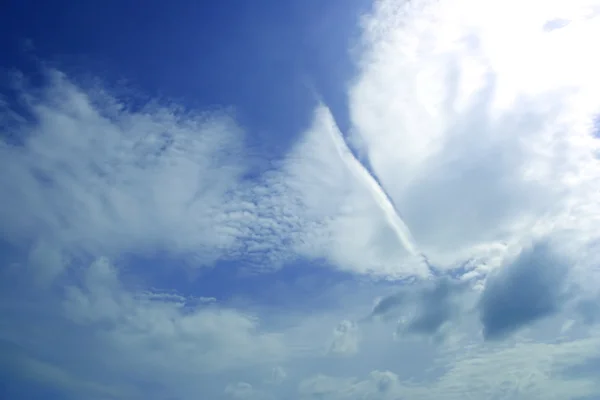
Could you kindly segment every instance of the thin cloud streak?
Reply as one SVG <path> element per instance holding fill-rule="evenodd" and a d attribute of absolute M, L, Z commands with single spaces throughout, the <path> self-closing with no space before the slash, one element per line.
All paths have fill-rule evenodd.
<path fill-rule="evenodd" d="M 357 159 L 347 146 L 341 134 L 338 129 L 337 133 L 331 130 L 331 138 L 334 143 L 339 155 L 358 182 L 362 183 L 370 193 L 372 193 L 374 199 L 384 213 L 390 224 L 398 239 L 410 254 L 414 256 L 418 254 L 417 246 L 412 236 L 408 227 L 399 215 L 390 200 L 377 181 Z"/>

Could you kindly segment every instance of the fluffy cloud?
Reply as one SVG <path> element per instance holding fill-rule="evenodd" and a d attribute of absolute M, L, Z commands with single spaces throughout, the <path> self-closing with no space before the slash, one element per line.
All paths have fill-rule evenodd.
<path fill-rule="evenodd" d="M 473 257 L 497 266 L 504 248 L 536 231 L 552 231 L 556 225 L 584 228 L 589 236 L 584 219 L 598 220 L 597 197 L 589 190 L 598 183 L 597 139 L 590 135 L 590 128 L 600 107 L 599 57 L 590 53 L 583 44 L 598 34 L 597 15 L 589 2 L 574 2 L 568 6 L 559 2 L 484 2 L 461 0 L 440 4 L 428 1 L 410 2 L 384 0 L 376 2 L 374 13 L 364 21 L 364 47 L 360 60 L 361 72 L 350 92 L 351 112 L 354 128 L 372 169 L 400 211 L 417 244 L 433 263 L 440 266 L 453 266 Z M 563 15 L 569 23 L 547 33 L 543 26 Z"/>
<path fill-rule="evenodd" d="M 4 133 L 17 138 L 17 145 L 4 141 L 0 148 L 3 173 L 0 184 L 5 195 L 1 212 L 3 239 L 18 243 L 39 240 L 71 253 L 104 254 L 112 256 L 122 251 L 142 251 L 152 248 L 165 248 L 183 252 L 195 250 L 208 263 L 234 242 L 235 232 L 220 221 L 222 204 L 227 202 L 232 183 L 244 171 L 239 165 L 239 130 L 227 115 L 179 115 L 170 109 L 149 107 L 138 112 L 129 111 L 112 97 L 98 91 L 85 91 L 57 72 L 48 70 L 46 86 L 39 91 L 24 86 L 19 88 L 24 107 L 32 118 Z M 205 226 L 213 226 L 211 234 L 204 230 Z"/>

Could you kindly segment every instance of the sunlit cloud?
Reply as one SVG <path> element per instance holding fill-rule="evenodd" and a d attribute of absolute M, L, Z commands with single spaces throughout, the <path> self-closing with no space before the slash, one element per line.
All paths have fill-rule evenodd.
<path fill-rule="evenodd" d="M 372 16 L 365 19 L 364 51 L 360 63 L 362 71 L 350 93 L 353 123 L 373 170 L 400 211 L 417 244 L 436 265 L 454 266 L 473 256 L 497 264 L 501 258 L 491 259 L 492 250 L 509 245 L 537 231 L 581 224 L 576 208 L 591 204 L 589 189 L 598 179 L 597 140 L 590 135 L 590 125 L 600 109 L 598 68 L 600 58 L 589 52 L 589 39 L 598 35 L 597 15 L 585 3 L 543 2 L 485 2 L 459 1 L 446 3 L 378 1 Z M 567 14 L 570 23 L 549 32 L 543 28 L 547 22 Z M 588 218 L 597 218 L 597 210 L 588 209 Z"/>

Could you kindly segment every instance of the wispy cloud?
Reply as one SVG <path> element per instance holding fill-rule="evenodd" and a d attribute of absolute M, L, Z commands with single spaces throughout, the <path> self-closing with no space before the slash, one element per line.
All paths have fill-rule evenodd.
<path fill-rule="evenodd" d="M 286 260 L 300 255 L 317 258 L 325 257 L 340 268 L 360 272 L 402 274 L 418 272 L 418 268 L 402 267 L 397 256 L 410 255 L 410 244 L 396 222 L 389 219 L 389 211 L 369 182 L 357 181 L 356 174 L 366 175 L 347 150 L 328 110 L 322 107 L 316 111 L 314 124 L 283 163 L 251 180 L 245 178 L 251 164 L 244 152 L 244 133 L 225 112 L 192 114 L 166 107 L 150 106 L 134 111 L 107 94 L 85 91 L 56 71 L 48 71 L 48 84 L 40 91 L 20 89 L 33 120 L 16 127 L 11 134 L 24 140 L 20 146 L 2 143 L 4 205 L 2 209 L 4 237 L 15 243 L 39 242 L 35 251 L 50 244 L 71 255 L 80 253 L 113 257 L 123 252 L 143 252 L 159 250 L 192 255 L 198 265 L 209 265 L 218 259 L 244 258 L 246 262 L 268 269 L 278 268 Z"/>

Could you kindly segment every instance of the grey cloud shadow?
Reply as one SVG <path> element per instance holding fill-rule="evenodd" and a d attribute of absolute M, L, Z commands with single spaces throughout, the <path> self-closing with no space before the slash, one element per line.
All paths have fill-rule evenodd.
<path fill-rule="evenodd" d="M 600 296 L 589 298 L 584 298 L 578 301 L 575 306 L 576 311 L 580 316 L 583 322 L 587 325 L 592 325 L 597 324 L 600 320 Z"/>
<path fill-rule="evenodd" d="M 440 277 L 430 281 L 418 282 L 382 299 L 376 304 L 368 318 L 372 320 L 377 318 L 386 319 L 414 311 L 406 324 L 399 327 L 398 334 L 413 334 L 429 336 L 438 335 L 443 326 L 457 316 L 462 308 L 462 303 L 457 299 L 469 288 L 468 283 L 444 277 Z"/>
<path fill-rule="evenodd" d="M 433 285 L 425 288 L 419 295 L 419 302 L 418 311 L 415 317 L 411 320 L 406 328 L 407 332 L 420 334 L 431 335 L 439 332 L 441 328 L 444 324 L 452 319 L 454 315 L 458 313 L 460 306 L 454 301 L 454 297 L 464 291 L 467 287 L 465 283 L 461 282 L 452 281 L 446 278 L 442 278 Z"/>
<path fill-rule="evenodd" d="M 512 262 L 488 277 L 479 305 L 480 320 L 483 325 L 484 339 L 489 340 L 502 339 L 523 327 L 542 318 L 550 316 L 560 311 L 565 303 L 570 297 L 566 285 L 566 280 L 568 273 L 569 261 L 553 252 L 549 242 L 543 241 L 523 250 Z"/>
<path fill-rule="evenodd" d="M 474 311 L 479 314 L 485 340 L 499 340 L 534 322 L 560 312 L 573 299 L 575 294 L 568 283 L 569 259 L 559 255 L 553 248 L 551 242 L 542 240 L 524 249 L 508 264 L 490 275 Z M 406 322 L 399 327 L 398 333 L 431 336 L 440 336 L 443 326 L 469 311 L 466 302 L 461 297 L 470 287 L 468 281 L 462 281 L 444 276 L 429 281 L 417 282 L 381 299 L 373 308 L 366 320 L 384 319 L 389 320 L 407 314 L 411 315 Z M 591 317 L 596 308 L 586 303 L 585 311 L 590 315 L 587 320 L 591 322 L 597 320 Z"/>

